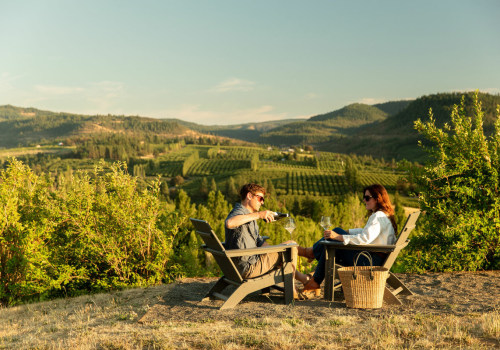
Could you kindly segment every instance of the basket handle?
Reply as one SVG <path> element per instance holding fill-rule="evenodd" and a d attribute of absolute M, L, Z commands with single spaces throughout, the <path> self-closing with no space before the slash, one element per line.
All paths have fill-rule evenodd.
<path fill-rule="evenodd" d="M 372 258 L 369 252 L 365 251 L 360 251 L 356 256 L 354 260 L 354 271 L 352 276 L 354 280 L 355 279 L 357 278 L 356 269 L 359 257 L 362 256 L 366 257 L 368 260 L 370 264 L 370 280 L 372 280 L 374 279 L 373 270 L 373 263 Z"/>

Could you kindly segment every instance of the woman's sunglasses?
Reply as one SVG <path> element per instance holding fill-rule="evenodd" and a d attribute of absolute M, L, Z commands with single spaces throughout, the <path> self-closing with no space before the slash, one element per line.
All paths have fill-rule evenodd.
<path fill-rule="evenodd" d="M 372 196 L 365 196 L 367 195 L 363 196 L 363 200 L 365 201 L 369 201 L 371 198 L 375 198 Z"/>

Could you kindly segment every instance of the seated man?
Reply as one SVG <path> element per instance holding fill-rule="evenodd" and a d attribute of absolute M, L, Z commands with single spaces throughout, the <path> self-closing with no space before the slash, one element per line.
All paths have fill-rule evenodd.
<path fill-rule="evenodd" d="M 268 245 L 259 234 L 259 228 L 256 220 L 261 219 L 267 222 L 274 221 L 274 212 L 268 210 L 258 211 L 264 202 L 264 198 L 266 191 L 262 186 L 251 183 L 243 186 L 240 191 L 241 203 L 236 203 L 234 207 L 225 220 L 225 243 L 227 249 L 245 249 L 259 247 Z M 266 254 L 240 257 L 237 262 L 237 267 L 243 278 L 252 278 L 260 276 L 280 266 L 281 261 L 279 253 L 270 253 Z M 297 271 L 296 272 L 297 252 L 297 248 L 292 246 L 292 262 L 295 278 L 303 283 L 307 283 L 307 276 Z M 294 297 L 300 299 L 300 295 L 294 291 Z M 293 241 L 287 241 L 286 243 L 296 243 Z"/>

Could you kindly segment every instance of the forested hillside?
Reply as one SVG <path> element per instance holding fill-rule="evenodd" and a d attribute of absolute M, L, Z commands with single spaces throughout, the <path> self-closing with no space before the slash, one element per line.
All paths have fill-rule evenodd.
<path fill-rule="evenodd" d="M 459 105 L 463 95 L 465 100 L 466 112 L 470 114 L 472 110 L 474 93 L 455 93 L 438 94 L 421 97 L 412 102 L 405 108 L 398 113 L 378 123 L 370 124 L 353 131 L 352 136 L 332 137 L 329 142 L 318 145 L 319 149 L 326 151 L 372 155 L 388 158 L 418 160 L 425 160 L 425 154 L 417 145 L 419 138 L 414 128 L 414 122 L 418 119 L 427 120 L 430 108 L 439 127 L 450 122 L 450 116 L 453 105 Z M 500 105 L 500 96 L 487 94 L 479 93 L 479 99 L 482 104 L 484 113 L 484 128 L 487 135 L 492 134 L 497 106 Z"/>
<path fill-rule="evenodd" d="M 6 105 L 8 106 L 0 106 L 0 146 L 5 148 L 31 145 L 53 143 L 57 141 L 64 141 L 78 137 L 115 134 L 123 134 L 140 136 L 153 134 L 158 136 L 171 137 L 195 136 L 197 134 L 176 121 L 147 118 L 143 118 L 136 116 L 115 116 L 111 115 L 103 116 L 99 115 L 91 116 L 43 111 L 32 108 L 22 108 Z"/>
<path fill-rule="evenodd" d="M 338 110 L 312 117 L 306 120 L 286 120 L 229 125 L 225 126 L 215 125 L 207 126 L 174 119 L 156 119 L 133 116 L 123 116 L 103 115 L 91 116 L 43 111 L 32 108 L 22 108 L 10 106 L 0 106 L 0 146 L 5 148 L 40 144 L 46 145 L 61 141 L 72 144 L 85 141 L 91 136 L 117 134 L 145 138 L 157 137 L 172 139 L 192 139 L 222 137 L 225 143 L 242 141 L 283 147 L 298 146 L 303 148 L 307 145 L 319 150 L 339 153 L 365 155 L 399 160 L 404 159 L 421 161 L 425 159 L 425 155 L 417 146 L 418 136 L 414 129 L 414 123 L 418 118 L 426 119 L 431 107 L 438 124 L 442 125 L 449 120 L 450 111 L 453 105 L 460 102 L 462 93 L 443 93 L 421 97 L 415 100 L 392 101 L 371 106 L 357 103 L 342 108 Z M 493 129 L 493 122 L 496 106 L 500 104 L 500 96 L 480 93 L 479 97 L 485 113 L 484 121 L 486 134 L 490 134 Z M 466 108 L 470 109 L 472 105 L 472 93 L 465 93 Z"/>

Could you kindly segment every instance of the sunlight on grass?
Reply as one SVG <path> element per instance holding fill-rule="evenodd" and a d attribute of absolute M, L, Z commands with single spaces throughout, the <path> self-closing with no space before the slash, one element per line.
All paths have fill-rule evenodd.
<path fill-rule="evenodd" d="M 446 348 L 490 348 L 497 344 L 500 332 L 500 316 L 498 311 L 463 315 L 422 313 L 406 314 L 403 309 L 391 308 L 383 312 L 373 311 L 359 312 L 345 308 L 328 310 L 326 303 L 321 317 L 302 318 L 299 309 L 281 305 L 272 307 L 289 309 L 291 315 L 283 318 L 273 316 L 272 312 L 266 317 L 255 317 L 241 313 L 232 319 L 218 318 L 216 313 L 192 320 L 165 321 L 157 320 L 147 323 L 137 323 L 138 319 L 159 302 L 172 286 L 163 285 L 144 289 L 136 288 L 108 294 L 97 294 L 0 309 L 0 349 L 190 349 L 194 348 L 213 349 L 313 349 L 378 348 L 390 349 L 413 348 L 423 349 Z"/>

